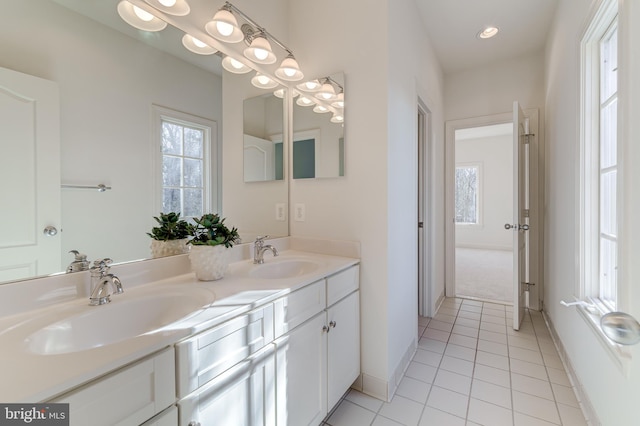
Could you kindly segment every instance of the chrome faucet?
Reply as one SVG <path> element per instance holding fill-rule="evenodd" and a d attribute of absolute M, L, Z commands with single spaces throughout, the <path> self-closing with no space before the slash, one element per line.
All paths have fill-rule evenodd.
<path fill-rule="evenodd" d="M 77 250 L 72 250 L 68 252 L 74 254 L 75 257 L 73 262 L 71 262 L 67 268 L 66 272 L 69 273 L 89 270 L 90 263 L 87 259 L 86 255 L 78 252 Z"/>
<path fill-rule="evenodd" d="M 107 258 L 105 259 L 94 261 L 94 266 L 90 268 L 91 276 L 91 286 L 92 290 L 89 305 L 96 306 L 103 305 L 109 303 L 111 294 L 122 294 L 124 291 L 120 279 L 113 274 L 109 273 L 110 267 L 112 260 Z M 112 287 L 112 293 L 109 293 L 108 287 Z"/>
<path fill-rule="evenodd" d="M 273 253 L 273 257 L 278 256 L 278 251 L 274 246 L 270 245 L 265 245 L 264 240 L 270 236 L 266 235 L 267 236 L 257 237 L 254 243 L 254 259 L 253 264 L 263 264 L 264 260 L 263 256 L 265 251 L 269 250 Z"/>

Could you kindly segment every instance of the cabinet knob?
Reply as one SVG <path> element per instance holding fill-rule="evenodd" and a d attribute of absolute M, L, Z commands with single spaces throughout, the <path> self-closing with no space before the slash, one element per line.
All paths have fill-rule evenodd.
<path fill-rule="evenodd" d="M 322 328 L 323 333 L 324 332 L 328 332 L 326 333 L 330 332 L 330 328 L 327 326 L 325 324 Z"/>
<path fill-rule="evenodd" d="M 337 324 L 335 321 L 331 321 L 329 324 L 329 325 L 331 328 L 335 328 Z"/>
<path fill-rule="evenodd" d="M 201 426 L 201 423 L 196 421 L 193 421 L 189 422 L 188 426 Z"/>

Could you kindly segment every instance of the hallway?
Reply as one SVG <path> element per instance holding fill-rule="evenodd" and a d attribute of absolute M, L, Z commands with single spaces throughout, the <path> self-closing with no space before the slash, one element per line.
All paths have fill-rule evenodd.
<path fill-rule="evenodd" d="M 445 300 L 434 319 L 419 318 L 419 341 L 418 348 L 391 402 L 385 403 L 351 389 L 335 410 L 325 421 L 326 426 L 357 426 L 361 425 L 384 426 L 404 425 L 419 426 L 501 426 L 505 425 L 526 426 L 560 425 L 565 426 L 587 426 L 564 368 L 541 313 L 536 311 L 528 312 L 520 332 L 511 328 L 512 314 L 511 307 L 497 304 L 453 298 Z"/>

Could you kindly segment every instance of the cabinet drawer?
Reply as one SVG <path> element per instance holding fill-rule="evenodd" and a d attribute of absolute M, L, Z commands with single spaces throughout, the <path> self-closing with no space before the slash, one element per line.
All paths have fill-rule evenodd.
<path fill-rule="evenodd" d="M 210 330 L 203 332 L 176 345 L 177 369 L 177 394 L 179 398 L 185 396 L 208 382 L 223 372 L 262 348 L 274 339 L 273 312 L 273 304 L 261 308 L 236 318 Z"/>
<path fill-rule="evenodd" d="M 167 349 L 153 357 L 117 371 L 84 387 L 60 397 L 52 402 L 65 403 L 70 403 L 70 426 L 82 426 L 89 425 L 96 426 L 103 425 L 107 426 L 141 424 L 174 403 L 175 399 L 175 362 L 173 348 Z"/>
<path fill-rule="evenodd" d="M 275 426 L 276 421 L 275 376 L 275 346 L 270 344 L 253 355 L 215 378 L 202 387 L 178 402 L 179 410 L 179 426 L 187 426 L 192 424 L 209 425 L 230 425 Z"/>
<path fill-rule="evenodd" d="M 275 336 L 276 338 L 282 335 L 308 320 L 325 308 L 326 298 L 325 281 L 321 280 L 291 293 L 283 298 L 279 299 L 274 302 L 275 310 Z"/>
<path fill-rule="evenodd" d="M 357 265 L 333 275 L 327 278 L 327 306 L 331 306 L 336 302 L 349 294 L 359 288 L 359 266 Z"/>

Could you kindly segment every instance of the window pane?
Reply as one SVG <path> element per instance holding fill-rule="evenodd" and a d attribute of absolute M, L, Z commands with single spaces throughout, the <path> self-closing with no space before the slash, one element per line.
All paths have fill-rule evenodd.
<path fill-rule="evenodd" d="M 602 174 L 601 180 L 600 197 L 600 232 L 615 236 L 617 235 L 616 195 L 617 185 L 617 172 L 615 170 Z"/>
<path fill-rule="evenodd" d="M 604 238 L 600 238 L 600 297 L 602 301 L 608 304 L 610 308 L 615 309 L 617 296 L 617 266 L 616 262 L 617 256 L 617 242 Z"/>
<path fill-rule="evenodd" d="M 184 161 L 184 187 L 202 187 L 203 177 L 203 165 L 201 160 L 197 160 L 185 158 Z"/>
<path fill-rule="evenodd" d="M 601 168 L 605 168 L 613 166 L 617 164 L 617 100 L 614 99 L 613 101 L 601 110 L 601 124 L 600 135 L 601 139 L 600 144 L 600 158 Z"/>
<path fill-rule="evenodd" d="M 192 217 L 201 216 L 203 213 L 203 191 L 200 189 L 184 189 L 184 217 Z"/>
<path fill-rule="evenodd" d="M 162 152 L 166 154 L 174 154 L 178 155 L 182 154 L 182 127 L 178 125 L 171 123 L 162 121 Z"/>
<path fill-rule="evenodd" d="M 163 186 L 180 186 L 181 168 L 181 162 L 180 158 L 176 157 L 167 156 L 163 156 Z"/>
<path fill-rule="evenodd" d="M 173 189 L 163 188 L 163 213 L 176 212 L 180 212 L 181 210 L 180 189 Z"/>
<path fill-rule="evenodd" d="M 601 67 L 602 77 L 602 85 L 601 102 L 603 102 L 617 91 L 617 26 L 613 26 L 607 34 L 603 37 L 601 47 L 602 63 Z"/>
<path fill-rule="evenodd" d="M 477 206 L 478 190 L 478 167 L 457 167 L 455 179 L 455 222 L 462 223 L 474 224 L 478 223 L 478 210 Z"/>
<path fill-rule="evenodd" d="M 184 155 L 189 157 L 202 158 L 203 156 L 203 146 L 204 132 L 201 130 L 188 128 L 184 128 Z"/>

